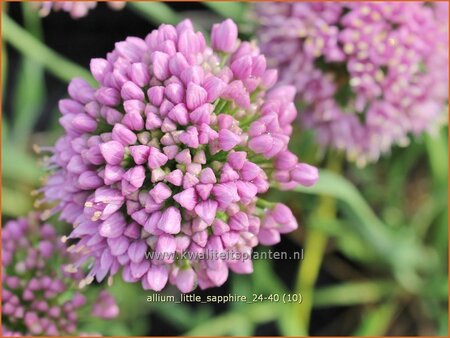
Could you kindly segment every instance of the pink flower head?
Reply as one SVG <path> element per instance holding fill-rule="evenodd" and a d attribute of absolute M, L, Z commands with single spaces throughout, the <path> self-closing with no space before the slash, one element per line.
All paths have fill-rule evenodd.
<path fill-rule="evenodd" d="M 42 16 L 48 16 L 51 10 L 68 12 L 73 19 L 78 19 L 87 15 L 89 11 L 97 6 L 97 1 L 63 1 L 59 2 L 49 1 L 44 1 L 40 2 L 35 2 L 31 3 L 36 7 L 39 8 L 39 14 Z M 116 10 L 120 10 L 127 4 L 123 1 L 112 1 L 108 3 L 109 7 Z"/>
<path fill-rule="evenodd" d="M 46 336 L 73 335 L 80 331 L 77 319 L 78 311 L 93 304 L 87 304 L 87 297 L 81 291 L 76 291 L 68 301 L 60 297 L 65 293 L 70 292 L 70 285 L 75 281 L 83 283 L 83 274 L 75 268 L 77 255 L 68 251 L 57 235 L 55 229 L 49 223 L 41 224 L 37 214 L 33 214 L 26 218 L 21 218 L 7 222 L 2 231 L 2 312 L 6 319 L 2 324 L 3 335 L 8 336 L 36 336 L 41 335 Z M 113 297 L 106 290 L 101 293 L 100 302 L 93 307 L 93 315 L 106 319 L 111 319 L 117 317 L 118 309 Z"/>
<path fill-rule="evenodd" d="M 381 154 L 388 152 L 392 145 L 408 145 L 408 134 L 417 134 L 434 129 L 440 124 L 448 96 L 448 3 L 356 2 L 334 2 L 314 3 L 303 2 L 299 3 L 266 3 L 256 5 L 256 13 L 260 21 L 259 37 L 261 48 L 271 62 L 279 68 L 282 83 L 294 85 L 298 91 L 298 99 L 305 108 L 300 119 L 304 127 L 315 129 L 317 141 L 324 147 L 330 147 L 345 151 L 349 160 L 354 160 L 359 166 L 371 161 L 377 161 Z"/>
<path fill-rule="evenodd" d="M 292 100 L 296 90 L 289 86 L 271 90 L 277 74 L 266 66 L 266 60 L 254 44 L 237 40 L 237 27 L 230 19 L 213 27 L 211 48 L 202 33 L 194 31 L 190 21 L 183 21 L 178 26 L 162 25 L 144 38 L 131 37 L 116 44 L 116 48 L 103 59 L 92 59 L 91 71 L 99 85 L 97 90 L 76 78 L 69 87 L 70 99 L 62 100 L 60 106 L 62 115 L 61 122 L 66 132 L 56 144 L 51 161 L 55 170 L 50 176 L 44 191 L 46 201 L 60 201 L 53 211 L 60 212 L 60 218 L 75 226 L 69 238 L 79 239 L 74 247 L 94 262 L 87 278 L 100 280 L 121 271 L 124 281 L 141 283 L 144 289 L 161 290 L 169 283 L 175 285 L 183 292 L 192 291 L 198 284 L 202 289 L 224 284 L 230 269 L 238 273 L 252 272 L 251 260 L 243 263 L 231 258 L 208 256 L 208 251 L 249 253 L 258 243 L 260 224 L 268 210 L 257 206 L 258 195 L 267 191 L 271 183 L 277 181 L 283 188 L 314 184 L 318 175 L 316 168 L 298 162 L 297 157 L 288 150 L 292 122 L 297 114 Z M 293 229 L 292 220 L 270 228 L 279 235 Z M 75 126 L 73 120 L 87 121 Z"/>

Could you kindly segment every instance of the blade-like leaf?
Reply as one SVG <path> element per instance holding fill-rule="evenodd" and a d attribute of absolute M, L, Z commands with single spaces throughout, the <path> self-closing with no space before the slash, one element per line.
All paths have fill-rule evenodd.
<path fill-rule="evenodd" d="M 12 20 L 9 16 L 2 12 L 2 28 L 3 38 L 10 44 L 24 55 L 44 66 L 47 70 L 58 78 L 67 82 L 76 77 L 82 77 L 93 85 L 96 83 L 88 70 L 68 60 L 47 47 Z"/>
<path fill-rule="evenodd" d="M 212 1 L 202 3 L 218 14 L 225 18 L 230 18 L 237 22 L 242 21 L 243 15 L 245 11 L 245 4 L 240 2 L 234 2 L 226 1 L 228 2 L 220 1 Z"/>
<path fill-rule="evenodd" d="M 151 22 L 157 24 L 163 24 L 161 23 L 170 24 L 177 24 L 183 19 L 166 4 L 162 2 L 129 2 L 128 6 L 138 14 L 142 16 Z"/>
<path fill-rule="evenodd" d="M 375 214 L 353 184 L 343 177 L 333 172 L 326 170 L 320 170 L 320 180 L 312 187 L 297 187 L 294 191 L 305 193 L 332 196 L 345 204 L 347 210 L 358 219 L 358 222 L 350 222 L 347 224 L 352 225 L 352 230 L 360 236 L 362 240 L 373 248 L 381 260 L 389 264 L 392 272 L 404 286 L 410 289 L 417 288 L 419 282 L 415 270 L 416 265 L 424 262 L 425 255 L 422 245 L 418 243 L 412 230 L 407 228 L 400 231 L 395 231 L 385 225 Z"/>
<path fill-rule="evenodd" d="M 28 58 L 23 58 L 20 66 L 15 88 L 14 95 L 13 115 L 14 119 L 12 135 L 14 143 L 20 146 L 24 147 L 37 120 L 44 100 L 45 92 L 45 87 L 43 67 L 35 61 Z M 25 28 L 34 36 L 41 41 L 42 38 L 42 30 L 40 18 L 27 2 L 22 4 Z"/>
<path fill-rule="evenodd" d="M 343 284 L 320 288 L 315 291 L 314 300 L 313 302 L 315 307 L 321 307 L 344 306 L 359 304 L 378 302 L 384 298 L 390 296 L 396 292 L 395 285 L 393 282 L 387 281 L 376 281 L 372 282 L 351 282 Z"/>

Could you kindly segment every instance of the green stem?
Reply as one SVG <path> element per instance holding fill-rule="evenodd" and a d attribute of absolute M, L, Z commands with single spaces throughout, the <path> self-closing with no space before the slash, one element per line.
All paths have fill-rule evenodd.
<path fill-rule="evenodd" d="M 295 290 L 303 295 L 303 301 L 301 304 L 295 303 L 292 304 L 292 321 L 299 323 L 296 334 L 306 335 L 308 332 L 311 313 L 313 307 L 314 289 L 328 242 L 328 235 L 320 229 L 316 228 L 309 228 L 305 241 L 304 247 L 305 253 L 305 260 L 300 264 L 297 275 Z M 321 196 L 319 205 L 311 217 L 310 222 L 329 220 L 333 220 L 336 216 L 336 202 L 334 198 L 329 196 Z M 328 168 L 337 172 L 341 171 L 342 157 L 340 154 L 333 154 L 329 157 Z"/>
<path fill-rule="evenodd" d="M 385 336 L 390 324 L 397 310 L 398 306 L 395 302 L 387 302 L 389 303 L 382 304 L 378 307 L 369 311 L 365 314 L 362 322 L 353 334 L 355 336 Z"/>
<path fill-rule="evenodd" d="M 425 135 L 425 142 L 429 159 L 429 163 L 430 167 L 433 177 L 435 187 L 439 188 L 443 186 L 447 186 L 448 176 L 448 149 L 447 140 L 445 135 L 441 129 L 436 135 Z"/>
<path fill-rule="evenodd" d="M 256 202 L 256 204 L 258 207 L 265 208 L 271 208 L 273 207 L 275 203 L 270 202 L 265 200 L 261 198 L 258 198 Z"/>
<path fill-rule="evenodd" d="M 68 82 L 73 78 L 78 76 L 83 78 L 93 85 L 95 85 L 95 82 L 89 71 L 78 65 L 66 59 L 47 47 L 21 27 L 4 13 L 2 13 L 2 30 L 4 39 L 24 55 L 43 65 L 51 73 L 61 80 Z"/>

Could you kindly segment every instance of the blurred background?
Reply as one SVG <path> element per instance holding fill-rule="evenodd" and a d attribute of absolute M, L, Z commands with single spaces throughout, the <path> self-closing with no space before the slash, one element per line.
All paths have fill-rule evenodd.
<path fill-rule="evenodd" d="M 328 169 L 316 187 L 295 192 L 272 192 L 267 198 L 288 204 L 295 212 L 301 226 L 297 231 L 286 236 L 270 250 L 292 252 L 304 250 L 304 260 L 255 260 L 253 275 L 232 275 L 223 287 L 193 293 L 203 296 L 237 294 L 251 298 L 253 294 L 303 294 L 302 304 L 277 302 L 268 300 L 250 304 L 238 302 L 225 304 L 152 303 L 145 300 L 152 293 L 141 290 L 140 285 L 123 284 L 116 278 L 111 290 L 117 297 L 121 313 L 114 324 L 87 317 L 83 326 L 85 332 L 100 332 L 104 335 L 394 335 L 448 335 L 448 135 L 446 126 L 437 135 L 416 137 L 407 148 L 394 148 L 391 155 L 362 169 L 343 162 L 339 154 L 327 153 L 318 157 L 312 131 L 297 130 L 290 150 L 302 156 L 302 160 Z M 250 3 L 129 3 L 122 11 L 114 11 L 101 3 L 84 18 L 73 20 L 66 12 L 54 12 L 42 19 L 29 4 L 3 3 L 2 76 L 3 103 L 2 136 L 2 221 L 24 215 L 33 208 L 32 191 L 40 185 L 44 176 L 39 157 L 33 150 L 33 145 L 51 145 L 63 130 L 58 124 L 58 100 L 65 97 L 68 80 L 73 76 L 85 76 L 91 58 L 104 56 L 114 48 L 114 43 L 131 36 L 144 37 L 162 22 L 175 23 L 189 16 L 198 27 L 207 32 L 212 23 L 230 16 L 240 25 L 241 38 L 250 39 L 255 28 L 249 11 Z M 179 296 L 179 291 L 170 286 L 162 294 Z M 340 166 L 341 174 L 333 172 Z"/>

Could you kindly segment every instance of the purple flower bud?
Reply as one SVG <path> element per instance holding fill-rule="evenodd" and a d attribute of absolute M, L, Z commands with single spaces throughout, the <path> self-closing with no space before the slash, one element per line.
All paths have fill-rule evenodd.
<path fill-rule="evenodd" d="M 143 166 L 136 166 L 126 171 L 123 176 L 123 179 L 127 180 L 128 182 L 136 188 L 140 188 L 143 184 L 145 179 L 145 170 Z"/>
<path fill-rule="evenodd" d="M 236 184 L 233 182 L 228 182 L 230 183 L 216 184 L 212 190 L 212 193 L 217 201 L 218 201 L 220 206 L 224 209 L 226 209 L 230 204 L 234 202 L 238 202 L 240 198 L 239 197 L 237 190 Z"/>
<path fill-rule="evenodd" d="M 116 141 L 110 141 L 100 145 L 100 150 L 102 155 L 107 163 L 113 165 L 117 165 L 121 163 L 123 159 L 124 155 L 124 149 L 123 145 Z"/>
<path fill-rule="evenodd" d="M 180 76 L 182 72 L 186 69 L 190 67 L 190 66 L 186 59 L 182 53 L 177 53 L 173 56 L 172 56 L 169 62 L 169 68 L 171 73 L 177 76 Z"/>
<path fill-rule="evenodd" d="M 292 179 L 304 186 L 310 186 L 316 183 L 319 177 L 319 173 L 317 168 L 307 164 L 303 163 L 300 163 L 295 166 L 295 169 L 292 170 L 291 175 Z"/>
<path fill-rule="evenodd" d="M 167 283 L 169 274 L 167 267 L 164 265 L 152 265 L 149 269 L 147 275 L 147 281 L 150 288 L 155 291 L 160 291 L 164 288 Z"/>
<path fill-rule="evenodd" d="M 120 94 L 117 90 L 113 88 L 103 87 L 97 90 L 95 94 L 95 97 L 101 104 L 109 106 L 115 106 L 119 104 L 121 99 Z"/>
<path fill-rule="evenodd" d="M 184 99 L 184 90 L 183 86 L 177 83 L 171 83 L 165 87 L 164 95 L 174 104 L 178 104 L 181 103 Z"/>
<path fill-rule="evenodd" d="M 184 189 L 188 189 L 198 184 L 199 180 L 197 177 L 188 172 L 184 174 L 183 181 L 183 187 Z"/>
<path fill-rule="evenodd" d="M 226 84 L 223 80 L 215 76 L 211 76 L 207 78 L 206 78 L 203 84 L 204 89 L 207 91 L 207 100 L 208 102 L 212 102 L 218 99 L 225 89 L 227 85 Z"/>
<path fill-rule="evenodd" d="M 241 151 L 235 151 L 237 152 L 232 152 L 228 155 L 227 159 L 229 164 L 233 169 L 238 170 L 242 169 L 243 166 L 245 162 L 247 154 L 245 152 Z"/>
<path fill-rule="evenodd" d="M 105 184 L 112 184 L 121 180 L 123 175 L 125 171 L 122 167 L 118 166 L 113 166 L 108 164 L 105 166 L 104 179 Z"/>
<path fill-rule="evenodd" d="M 227 151 L 231 150 L 232 149 L 241 142 L 241 138 L 237 135 L 231 131 L 226 129 L 223 129 L 219 131 L 219 143 L 222 150 Z"/>
<path fill-rule="evenodd" d="M 175 170 L 165 176 L 165 179 L 170 183 L 176 186 L 181 186 L 183 179 L 183 173 L 178 169 Z"/>
<path fill-rule="evenodd" d="M 242 212 L 239 212 L 231 217 L 230 217 L 229 221 L 229 225 L 231 229 L 232 230 L 239 231 L 247 229 L 249 224 L 248 218 L 247 214 L 246 214 Z"/>
<path fill-rule="evenodd" d="M 215 201 L 209 200 L 198 203 L 195 209 L 196 214 L 209 225 L 211 225 L 216 215 L 216 211 L 219 204 Z"/>
<path fill-rule="evenodd" d="M 152 197 L 156 203 L 161 203 L 170 197 L 172 193 L 171 189 L 165 184 L 163 183 L 159 183 L 152 189 L 151 189 L 149 193 Z M 175 200 L 175 195 L 174 198 Z"/>
<path fill-rule="evenodd" d="M 193 127 L 188 127 L 188 129 L 179 136 L 179 140 L 188 147 L 196 149 L 199 145 L 198 134 L 197 128 Z"/>
<path fill-rule="evenodd" d="M 193 67 L 186 68 L 181 74 L 181 79 L 185 85 L 187 85 L 191 82 L 199 85 L 203 82 L 204 78 L 204 71 L 202 67 L 198 66 L 191 66 Z"/>
<path fill-rule="evenodd" d="M 252 57 L 248 55 L 237 59 L 231 64 L 231 69 L 233 73 L 237 78 L 242 80 L 247 78 L 251 76 L 252 70 Z"/>
<path fill-rule="evenodd" d="M 204 124 L 209 124 L 211 120 L 211 113 L 213 110 L 213 106 L 210 104 L 204 104 L 192 111 L 189 116 L 192 123 L 199 124 L 199 125 Z"/>
<path fill-rule="evenodd" d="M 206 200 L 208 199 L 213 188 L 213 184 L 197 184 L 195 187 L 195 189 L 202 200 Z"/>
<path fill-rule="evenodd" d="M 131 261 L 135 263 L 139 263 L 145 258 L 145 254 L 147 250 L 147 246 L 145 242 L 146 241 L 139 240 L 141 241 L 135 241 L 131 243 L 129 247 L 127 252 L 129 257 Z"/>
<path fill-rule="evenodd" d="M 157 255 L 157 259 L 162 260 L 166 263 L 172 263 L 174 260 L 174 254 L 176 251 L 176 242 L 173 236 L 165 234 L 162 234 L 158 239 L 156 245 L 155 252 L 158 253 L 163 254 L 158 256 Z"/>
<path fill-rule="evenodd" d="M 246 161 L 243 166 L 240 172 L 242 176 L 243 179 L 247 181 L 251 181 L 257 177 L 260 174 L 261 170 L 262 169 L 252 162 Z"/>
<path fill-rule="evenodd" d="M 188 164 L 192 161 L 189 149 L 184 149 L 184 150 L 178 153 L 175 157 L 175 159 L 178 163 L 183 164 Z"/>
<path fill-rule="evenodd" d="M 83 133 L 87 133 L 95 131 L 97 127 L 97 122 L 89 116 L 85 114 L 76 114 L 72 121 L 72 127 L 76 129 L 78 132 Z"/>
<path fill-rule="evenodd" d="M 205 103 L 206 103 L 208 93 L 207 92 L 204 88 L 192 82 L 188 84 L 186 95 L 186 105 L 188 109 L 192 111 Z"/>
<path fill-rule="evenodd" d="M 135 63 L 131 65 L 130 72 L 130 77 L 133 83 L 137 84 L 139 87 L 143 87 L 147 85 L 148 84 L 150 80 L 150 76 L 147 65 L 143 63 Z"/>
<path fill-rule="evenodd" d="M 168 160 L 167 156 L 158 150 L 157 148 L 151 147 L 148 159 L 148 165 L 150 169 L 154 169 L 159 168 L 165 164 Z"/>
<path fill-rule="evenodd" d="M 169 160 L 173 160 L 178 153 L 179 151 L 179 147 L 176 145 L 171 145 L 169 146 L 163 147 L 163 151 L 166 156 L 167 156 Z"/>
<path fill-rule="evenodd" d="M 152 104 L 159 107 L 161 104 L 163 100 L 164 94 L 164 87 L 160 86 L 153 86 L 148 89 L 147 94 L 149 100 L 151 104 Z"/>
<path fill-rule="evenodd" d="M 91 314 L 96 317 L 107 320 L 116 318 L 119 314 L 119 308 L 114 298 L 106 291 L 102 291 L 97 298 L 92 309 Z"/>
<path fill-rule="evenodd" d="M 188 293 L 192 291 L 195 287 L 196 279 L 196 275 L 193 269 L 192 268 L 188 268 L 186 269 L 180 269 L 177 275 L 175 283 L 179 290 L 184 293 Z"/>
<path fill-rule="evenodd" d="M 189 118 L 188 113 L 184 104 L 180 103 L 181 104 L 178 104 L 174 107 L 172 109 L 169 113 L 168 116 L 174 121 L 181 125 L 187 125 L 189 121 Z"/>
<path fill-rule="evenodd" d="M 214 24 L 212 30 L 211 38 L 212 42 L 212 47 L 216 50 L 228 53 L 233 52 L 236 46 L 237 42 L 238 30 L 236 24 L 230 19 L 228 19 L 219 24 Z"/>
<path fill-rule="evenodd" d="M 176 234 L 180 231 L 181 223 L 181 216 L 180 212 L 177 208 L 173 207 L 168 207 L 163 213 L 157 227 L 161 230 L 169 234 Z"/>
<path fill-rule="evenodd" d="M 79 176 L 78 181 L 79 186 L 83 189 L 90 190 L 90 189 L 94 189 L 101 186 L 103 183 L 103 181 L 96 173 L 92 171 L 86 171 Z"/>
<path fill-rule="evenodd" d="M 137 145 L 135 146 L 131 146 L 129 149 L 135 163 L 139 165 L 147 162 L 150 152 L 150 147 L 143 145 Z"/>
<path fill-rule="evenodd" d="M 128 249 L 129 245 L 129 240 L 125 237 L 122 236 L 114 238 L 109 238 L 107 239 L 108 245 L 111 251 L 111 254 L 115 256 L 119 256 L 124 254 Z"/>
<path fill-rule="evenodd" d="M 144 94 L 141 88 L 131 81 L 128 81 L 122 86 L 121 91 L 121 95 L 124 101 L 125 100 L 136 100 L 143 101 L 144 99 Z"/>
<path fill-rule="evenodd" d="M 193 210 L 197 202 L 197 198 L 196 196 L 195 189 L 191 187 L 173 196 L 173 199 L 177 202 L 184 208 L 188 210 Z"/>
<path fill-rule="evenodd" d="M 206 184 L 212 183 L 216 183 L 217 182 L 216 177 L 213 170 L 210 168 L 206 168 L 204 169 L 203 169 L 200 175 L 200 182 Z"/>
<path fill-rule="evenodd" d="M 264 134 L 262 135 L 261 135 L 251 139 L 248 144 L 249 146 L 255 153 L 262 154 L 269 152 L 272 149 L 274 140 L 270 134 Z"/>
<path fill-rule="evenodd" d="M 284 151 L 284 152 L 278 154 L 276 158 L 275 157 L 274 167 L 279 170 L 289 170 L 295 167 L 298 162 L 297 156 L 294 154 L 288 151 Z"/>
<path fill-rule="evenodd" d="M 207 275 L 214 285 L 219 286 L 223 285 L 227 279 L 228 277 L 228 269 L 227 265 L 223 263 L 216 269 L 215 270 L 211 269 L 207 270 Z"/>
<path fill-rule="evenodd" d="M 115 238 L 121 236 L 126 226 L 125 220 L 123 216 L 120 212 L 116 212 L 107 219 L 103 221 L 99 227 L 99 234 L 104 237 L 111 238 Z"/>
<path fill-rule="evenodd" d="M 167 79 L 169 76 L 169 55 L 166 54 L 158 51 L 155 51 L 152 55 L 152 59 L 153 73 L 155 77 L 159 80 L 163 81 Z"/>
<path fill-rule="evenodd" d="M 97 59 L 92 59 L 90 63 L 90 68 L 91 72 L 96 80 L 100 82 L 104 79 L 106 73 L 111 71 L 111 67 L 108 61 L 104 59 L 100 58 L 95 58 Z"/>

